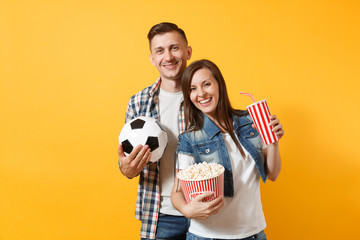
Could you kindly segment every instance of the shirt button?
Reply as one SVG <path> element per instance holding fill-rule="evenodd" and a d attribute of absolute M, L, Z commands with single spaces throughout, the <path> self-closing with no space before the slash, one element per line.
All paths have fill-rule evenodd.
<path fill-rule="evenodd" d="M 255 135 L 254 132 L 250 132 L 250 136 L 254 136 Z"/>
<path fill-rule="evenodd" d="M 208 149 L 206 149 L 205 152 L 208 153 L 211 151 Z"/>

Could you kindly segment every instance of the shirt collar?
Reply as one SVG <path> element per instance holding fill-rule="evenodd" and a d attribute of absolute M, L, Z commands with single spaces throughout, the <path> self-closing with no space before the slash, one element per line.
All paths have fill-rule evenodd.
<path fill-rule="evenodd" d="M 161 78 L 159 76 L 158 78 L 154 84 L 152 85 L 151 86 L 148 93 L 149 95 L 149 97 L 154 97 L 155 94 L 158 94 L 160 87 L 161 82 Z"/>
<path fill-rule="evenodd" d="M 149 92 L 148 93 L 149 97 L 150 97 L 154 98 L 155 96 L 158 97 L 160 90 L 161 81 L 161 77 L 158 77 L 158 78 L 154 84 L 150 86 Z M 184 100 L 182 98 L 181 102 L 182 104 Z"/>

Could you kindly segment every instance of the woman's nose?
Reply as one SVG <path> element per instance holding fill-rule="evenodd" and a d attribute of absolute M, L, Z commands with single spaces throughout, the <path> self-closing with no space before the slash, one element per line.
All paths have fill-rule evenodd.
<path fill-rule="evenodd" d="M 198 94 L 198 96 L 202 97 L 206 95 L 206 91 L 202 90 L 204 89 L 199 89 Z"/>

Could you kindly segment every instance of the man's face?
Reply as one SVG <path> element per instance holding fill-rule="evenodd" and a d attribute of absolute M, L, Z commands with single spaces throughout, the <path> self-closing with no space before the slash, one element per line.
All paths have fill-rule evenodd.
<path fill-rule="evenodd" d="M 185 41 L 180 34 L 175 31 L 156 35 L 151 41 L 151 47 L 150 45 L 151 52 L 150 59 L 152 63 L 158 70 L 161 76 L 161 80 L 180 80 L 185 69 L 187 65 L 187 60 L 189 60 L 192 52 L 191 47 L 187 45 Z"/>

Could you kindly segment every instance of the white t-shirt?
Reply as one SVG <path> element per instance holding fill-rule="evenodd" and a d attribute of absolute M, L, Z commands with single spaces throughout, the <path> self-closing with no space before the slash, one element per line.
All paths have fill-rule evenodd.
<path fill-rule="evenodd" d="M 183 96 L 182 92 L 172 93 L 166 92 L 160 88 L 159 97 L 160 123 L 165 127 L 168 137 L 168 143 L 163 155 L 160 161 L 160 169 L 159 173 L 160 181 L 160 193 L 161 197 L 160 206 L 160 213 L 172 215 L 181 216 L 182 214 L 174 208 L 171 202 L 171 196 L 172 188 L 174 183 L 175 163 L 176 152 L 179 132 L 179 111 L 181 103 L 183 100 Z"/>
<path fill-rule="evenodd" d="M 205 220 L 200 220 L 192 219 L 190 225 L 189 231 L 194 234 L 208 238 L 221 238 L 230 239 L 245 238 L 264 230 L 266 226 L 265 218 L 262 209 L 260 193 L 260 176 L 256 168 L 254 160 L 244 147 L 243 149 L 247 157 L 243 158 L 236 145 L 229 134 L 225 133 L 223 135 L 228 151 L 231 163 L 234 183 L 234 198 L 225 197 L 224 207 L 216 214 L 211 216 Z M 193 156 L 182 154 L 178 154 L 179 169 L 183 169 L 186 167 L 195 163 Z"/>

